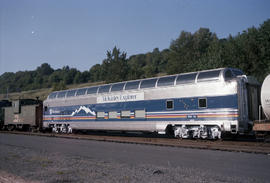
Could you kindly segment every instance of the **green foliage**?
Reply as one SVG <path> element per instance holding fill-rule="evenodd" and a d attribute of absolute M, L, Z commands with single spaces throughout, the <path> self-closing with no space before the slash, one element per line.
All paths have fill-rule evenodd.
<path fill-rule="evenodd" d="M 133 80 L 138 78 L 142 78 L 144 74 L 144 70 L 141 68 L 144 68 L 146 66 L 146 62 L 145 58 L 146 58 L 145 54 L 138 54 L 140 55 L 135 55 L 130 57 L 128 62 L 128 66 L 129 70 L 127 77 L 128 80 Z"/>
<path fill-rule="evenodd" d="M 195 70 L 207 68 L 207 65 L 203 65 L 207 62 L 208 62 L 208 58 L 205 58 L 207 54 L 213 54 L 215 53 L 210 53 L 210 46 L 212 46 L 212 50 L 214 50 L 214 43 L 217 39 L 216 35 L 213 33 L 211 33 L 209 29 L 204 28 L 200 28 L 198 31 L 193 34 L 186 32 L 182 31 L 179 37 L 171 43 L 170 48 L 169 59 L 168 63 L 167 72 L 171 74 L 195 71 Z"/>
<path fill-rule="evenodd" d="M 97 81 L 101 81 L 103 80 L 102 75 L 102 66 L 99 64 L 97 64 L 92 67 L 91 68 L 89 71 L 90 75 L 90 80 L 93 82 Z"/>
<path fill-rule="evenodd" d="M 67 89 L 64 81 L 60 81 L 59 83 L 53 83 L 52 89 L 53 88 L 52 90 L 54 91 L 65 90 Z"/>
<path fill-rule="evenodd" d="M 172 41 L 169 48 L 161 51 L 157 48 L 150 52 L 143 54 L 133 55 L 128 58 L 126 53 L 115 47 L 111 50 L 107 51 L 106 57 L 101 64 L 97 64 L 93 66 L 87 71 L 81 72 L 74 68 L 69 68 L 69 66 L 65 66 L 61 69 L 54 70 L 48 63 L 44 63 L 33 71 L 21 71 L 14 73 L 6 72 L 0 76 L 0 93 L 13 92 L 17 92 L 36 89 L 53 87 L 53 90 L 59 90 L 66 89 L 66 85 L 90 82 L 104 81 L 108 83 L 156 76 L 159 74 L 171 74 L 189 72 L 208 69 L 212 69 L 222 67 L 232 67 L 241 69 L 248 75 L 252 75 L 262 82 L 266 75 L 270 73 L 270 18 L 257 28 L 252 27 L 233 37 L 231 35 L 225 39 L 220 39 L 207 28 L 201 28 L 193 34 L 189 32 L 182 31 L 177 39 Z"/>
<path fill-rule="evenodd" d="M 41 75 L 49 75 L 53 73 L 54 71 L 50 66 L 48 63 L 43 63 L 41 66 L 36 69 L 36 72 Z"/>
<path fill-rule="evenodd" d="M 126 57 L 126 53 L 124 52 L 121 53 L 120 49 L 117 49 L 115 46 L 112 51 L 107 51 L 107 57 L 104 61 L 103 59 L 102 70 L 102 78 L 108 83 L 112 82 L 116 82 L 124 80 L 127 78 L 128 66 Z"/>
<path fill-rule="evenodd" d="M 89 80 L 84 80 L 83 76 L 87 79 L 85 75 L 81 73 L 76 69 L 72 68 L 71 69 L 67 66 L 66 66 L 61 69 L 55 70 L 51 68 L 49 64 L 45 63 L 35 69 L 34 71 L 23 71 L 25 72 L 20 71 L 15 73 L 4 73 L 4 74 L 0 76 L 0 93 L 4 93 L 9 92 L 19 92 L 23 91 L 36 89 L 53 87 L 53 89 L 61 89 L 65 88 L 66 84 L 70 84 L 88 81 Z M 77 72 L 81 74 L 78 74 L 82 77 L 80 78 L 76 77 Z"/>

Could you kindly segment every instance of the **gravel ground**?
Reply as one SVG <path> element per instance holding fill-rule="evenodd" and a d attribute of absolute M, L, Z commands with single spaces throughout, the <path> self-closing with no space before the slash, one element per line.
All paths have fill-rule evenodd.
<path fill-rule="evenodd" d="M 178 167 L 174 168 L 169 166 L 163 167 L 154 166 L 147 164 L 133 165 L 109 161 L 104 161 L 100 159 L 96 159 L 89 157 L 69 155 L 64 155 L 59 153 L 34 150 L 29 148 L 13 146 L 5 144 L 0 144 L 0 183 L 5 182 L 17 182 L 21 183 L 28 182 L 32 183 L 41 182 L 46 182 L 50 183 L 59 182 L 134 182 L 183 182 L 187 183 L 194 182 L 213 182 L 217 183 L 232 182 L 262 182 L 262 180 L 248 179 L 243 180 L 236 177 L 227 177 L 214 174 L 205 170 L 201 170 L 193 168 Z"/>

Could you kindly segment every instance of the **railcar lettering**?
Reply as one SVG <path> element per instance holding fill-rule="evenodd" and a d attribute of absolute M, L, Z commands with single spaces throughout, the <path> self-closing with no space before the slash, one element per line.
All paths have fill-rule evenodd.
<path fill-rule="evenodd" d="M 51 109 L 49 110 L 50 114 L 60 114 L 61 112 L 62 111 Z"/>
<path fill-rule="evenodd" d="M 97 103 L 102 103 L 119 102 L 136 101 L 140 100 L 144 100 L 144 93 L 140 92 L 142 93 L 126 94 L 113 95 L 109 95 L 101 96 L 97 97 Z"/>
<path fill-rule="evenodd" d="M 197 115 L 187 115 L 187 118 L 190 119 L 196 119 L 197 117 Z"/>

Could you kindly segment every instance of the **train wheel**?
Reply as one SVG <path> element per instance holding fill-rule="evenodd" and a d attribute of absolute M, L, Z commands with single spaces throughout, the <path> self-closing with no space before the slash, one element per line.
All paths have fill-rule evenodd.
<path fill-rule="evenodd" d="M 72 133 L 72 129 L 69 125 L 67 128 L 67 133 L 71 133 L 70 134 Z"/>
<path fill-rule="evenodd" d="M 213 126 L 215 127 L 211 127 L 210 130 L 210 138 L 213 139 L 221 139 L 221 131 L 219 127 L 217 126 Z"/>
<path fill-rule="evenodd" d="M 181 131 L 181 127 L 179 126 L 175 126 L 174 129 L 174 137 L 177 138 L 181 138 L 182 136 Z"/>
<path fill-rule="evenodd" d="M 166 128 L 165 132 L 168 137 L 171 138 L 175 137 L 174 129 L 172 125 L 168 125 Z"/>
<path fill-rule="evenodd" d="M 57 127 L 55 126 L 53 126 L 52 131 L 54 133 L 59 133 L 59 131 Z"/>
<path fill-rule="evenodd" d="M 13 125 L 8 125 L 7 129 L 9 130 L 7 131 L 11 131 L 15 130 L 15 126 Z"/>

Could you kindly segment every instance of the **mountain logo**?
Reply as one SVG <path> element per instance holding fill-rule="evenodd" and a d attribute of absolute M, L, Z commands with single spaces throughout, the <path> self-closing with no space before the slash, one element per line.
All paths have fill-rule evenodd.
<path fill-rule="evenodd" d="M 77 114 L 82 111 L 83 111 L 87 114 L 90 114 L 94 116 L 97 114 L 89 108 L 88 108 L 84 106 L 80 106 L 80 108 L 75 110 L 76 111 L 72 112 L 71 116 L 73 116 Z"/>

